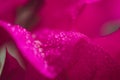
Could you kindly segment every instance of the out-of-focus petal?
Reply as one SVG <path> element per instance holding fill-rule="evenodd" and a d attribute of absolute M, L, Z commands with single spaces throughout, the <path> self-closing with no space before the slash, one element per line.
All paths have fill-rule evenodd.
<path fill-rule="evenodd" d="M 41 25 L 41 27 L 45 27 L 60 30 L 58 29 L 67 30 L 74 30 L 75 28 L 74 24 L 76 20 L 76 17 L 77 19 L 79 13 L 83 13 L 82 12 L 84 8 L 83 7 L 88 4 L 90 4 L 98 1 L 96 0 L 45 0 L 45 3 L 42 10 L 41 9 L 40 14 L 39 16 L 42 22 L 39 24 L 39 28 Z M 73 27 L 74 25 L 74 29 Z"/>
<path fill-rule="evenodd" d="M 9 54 L 10 55 L 17 60 L 18 64 L 25 70 L 26 68 L 26 64 L 24 58 L 23 60 L 23 55 L 22 57 L 19 50 L 18 52 L 18 50 L 14 43 L 12 42 L 13 41 L 6 43 L 6 48 Z"/>
<path fill-rule="evenodd" d="M 85 8 L 83 13 L 80 15 L 79 16 L 77 21 L 75 25 L 76 25 L 76 30 L 77 30 L 89 36 L 94 38 L 99 36 L 101 35 L 100 31 L 101 31 L 102 28 L 103 30 L 104 25 L 109 22 L 113 21 L 120 20 L 120 16 L 119 12 L 120 14 L 119 7 L 120 9 L 120 4 L 119 0 L 101 0 L 95 3 L 93 3 L 86 5 L 86 8 Z"/>
<path fill-rule="evenodd" d="M 5 62 L 6 56 L 6 50 L 5 46 L 1 46 L 0 49 L 0 76 L 1 76 Z"/>
<path fill-rule="evenodd" d="M 98 44 L 100 46 L 107 52 L 111 55 L 112 58 L 113 56 L 113 60 L 114 59 L 118 62 L 120 63 L 120 44 L 119 46 L 120 42 L 120 39 L 119 34 L 120 36 L 120 30 L 117 31 L 107 36 L 101 37 L 102 38 L 97 38 L 93 41 L 97 43 L 95 44 Z"/>
<path fill-rule="evenodd" d="M 24 80 L 25 76 L 25 72 L 21 67 L 16 60 L 17 59 L 15 59 L 10 55 L 8 54 L 10 53 L 6 53 L 5 65 L 4 66 L 2 74 L 0 78 L 0 80 Z"/>
<path fill-rule="evenodd" d="M 0 19 L 5 20 L 3 21 L 7 21 L 12 23 L 16 22 L 14 21 L 16 16 L 17 10 L 17 9 L 23 5 L 28 1 L 26 0 L 0 0 Z"/>

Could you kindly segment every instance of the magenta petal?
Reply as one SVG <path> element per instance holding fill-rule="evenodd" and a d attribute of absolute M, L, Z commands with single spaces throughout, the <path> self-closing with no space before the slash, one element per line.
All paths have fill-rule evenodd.
<path fill-rule="evenodd" d="M 1 40 L 4 42 L 10 40 L 8 39 L 13 39 L 13 40 L 16 45 L 18 49 L 26 60 L 29 62 L 30 66 L 28 65 L 26 76 L 26 80 L 30 78 L 28 75 L 32 75 L 34 77 L 39 80 L 39 78 L 45 80 L 47 80 L 43 78 L 51 78 L 61 80 L 93 80 L 118 80 L 120 79 L 119 74 L 120 76 L 120 69 L 118 64 L 112 60 L 112 58 L 106 53 L 101 49 L 95 45 L 93 45 L 89 39 L 84 35 L 79 33 L 73 32 L 61 32 L 55 31 L 43 30 L 41 33 L 40 31 L 33 34 L 30 33 L 21 27 L 19 26 L 13 26 L 7 23 L 0 21 L 0 28 L 5 30 L 2 32 L 7 33 L 8 31 L 8 36 L 6 36 L 5 40 Z M 40 76 L 40 77 L 37 76 L 41 75 Z"/>
<path fill-rule="evenodd" d="M 58 29 L 67 30 L 72 30 L 76 28 L 75 26 L 74 26 L 78 17 L 78 15 L 81 15 L 83 13 L 84 9 L 84 7 L 90 3 L 94 3 L 95 2 L 99 0 L 45 0 L 45 5 L 43 7 L 42 12 L 41 10 L 39 16 L 42 21 L 42 24 L 41 21 L 39 26 L 51 28 L 56 29 L 60 30 Z"/>
<path fill-rule="evenodd" d="M 120 36 L 120 30 L 119 30 L 115 32 L 107 36 L 106 36 L 99 38 L 94 39 L 95 43 L 102 47 L 105 51 L 109 53 L 114 60 L 116 60 L 120 65 L 120 39 L 119 34 Z"/>
<path fill-rule="evenodd" d="M 57 35 L 53 35 L 54 33 L 52 32 L 47 32 L 48 35 L 49 33 L 51 34 L 45 37 L 41 37 L 41 41 L 44 43 L 42 43 L 38 40 L 33 37 L 32 38 L 32 34 L 28 32 L 24 29 L 21 27 L 17 25 L 18 26 L 13 26 L 10 24 L 0 21 L 1 29 L 7 32 L 3 32 L 7 34 L 8 32 L 8 36 L 5 36 L 2 41 L 3 41 L 2 44 L 6 40 L 12 39 L 15 43 L 25 59 L 27 59 L 33 67 L 34 65 L 35 69 L 37 69 L 39 73 L 41 73 L 49 78 L 55 78 L 63 69 L 68 67 L 67 63 L 69 63 L 71 59 L 74 60 L 72 57 L 73 50 L 72 49 L 79 39 L 83 38 L 83 36 L 81 33 L 80 35 L 77 33 L 71 32 L 65 33 L 63 32 L 59 33 L 55 33 Z M 58 40 L 58 36 L 60 39 L 58 43 L 59 44 L 56 44 Z M 72 42 L 71 38 L 74 38 Z M 56 61 L 57 57 L 58 59 L 56 63 Z M 66 60 L 64 63 L 64 58 Z M 69 57 L 68 54 L 65 53 L 69 53 Z M 63 63 L 61 63 L 62 61 Z M 49 39 L 51 40 L 48 40 Z M 70 49 L 72 50 L 69 50 Z M 64 54 L 66 55 L 63 55 Z M 59 67 L 60 66 L 62 67 Z"/>
<path fill-rule="evenodd" d="M 54 77 L 56 74 L 57 73 L 53 74 L 52 73 L 48 71 L 46 67 L 47 67 L 45 62 L 41 56 L 40 55 L 39 48 L 36 46 L 40 46 L 40 42 L 38 40 L 34 40 L 31 35 L 31 34 L 21 27 L 19 26 L 11 26 L 11 25 L 4 22 L 0 21 L 0 25 L 2 29 L 6 30 L 7 33 L 8 31 L 8 33 L 14 41 L 18 47 L 18 48 L 21 52 L 22 54 L 25 58 L 26 59 L 41 73 L 48 77 Z M 4 40 L 8 40 L 11 38 L 6 37 L 8 38 Z"/>
<path fill-rule="evenodd" d="M 101 49 L 100 48 L 96 46 L 91 44 L 92 43 L 87 43 L 83 44 L 81 43 L 77 45 L 81 46 L 78 48 L 79 52 L 79 59 L 75 65 L 68 71 L 68 73 L 70 80 L 111 80 L 109 79 L 114 80 L 118 80 L 120 79 L 119 74 L 120 76 L 120 69 L 118 65 L 115 61 L 113 61 L 111 57 Z"/>
<path fill-rule="evenodd" d="M 100 33 L 102 28 L 103 28 L 106 23 L 113 21 L 119 21 L 120 19 L 120 9 L 119 11 L 120 5 L 120 0 L 99 0 L 98 2 L 90 4 L 87 4 L 83 12 L 78 17 L 78 21 L 77 19 L 75 26 L 76 24 L 76 30 L 80 31 L 80 32 L 85 34 L 90 37 L 94 38 L 99 36 L 102 34 Z"/>
<path fill-rule="evenodd" d="M 51 63 L 53 58 L 53 64 L 58 65 L 62 68 L 63 66 L 66 67 L 62 69 L 64 69 L 57 77 L 57 79 L 64 80 L 98 80 L 118 80 L 120 79 L 119 74 L 120 76 L 120 69 L 118 63 L 113 60 L 112 59 L 110 55 L 105 52 L 99 47 L 91 43 L 91 41 L 89 41 L 89 39 L 82 34 L 72 35 L 76 33 L 73 32 L 71 35 L 69 31 L 67 36 L 65 32 L 61 33 L 57 32 L 58 33 L 49 32 L 49 30 L 44 30 L 43 32 L 41 31 L 36 32 L 35 34 L 40 37 L 38 39 L 45 40 L 44 43 L 49 42 L 46 44 L 51 43 L 47 48 L 49 50 L 44 50 L 49 53 L 47 54 L 50 55 Z M 60 49 L 60 44 L 62 44 L 63 50 L 64 48 L 63 52 L 59 53 L 60 56 L 57 57 L 57 50 Z M 62 39 L 63 36 L 63 41 L 59 39 Z M 61 60 L 60 59 L 62 59 L 63 56 L 63 61 Z M 70 40 L 68 38 L 69 36 Z M 77 38 L 74 37 L 76 36 Z M 71 41 L 70 43 L 68 42 Z M 60 62 L 58 61 L 60 60 Z M 48 62 L 50 62 L 49 60 Z M 40 35 L 41 34 L 43 35 Z M 67 42 L 64 42 L 65 41 Z M 67 44 L 68 43 L 70 44 Z"/>
<path fill-rule="evenodd" d="M 12 23 L 16 22 L 14 21 L 16 16 L 17 10 L 18 8 L 26 3 L 26 1 L 29 1 L 27 0 L 0 0 L 0 19 L 5 20 L 3 21 L 8 21 Z"/>

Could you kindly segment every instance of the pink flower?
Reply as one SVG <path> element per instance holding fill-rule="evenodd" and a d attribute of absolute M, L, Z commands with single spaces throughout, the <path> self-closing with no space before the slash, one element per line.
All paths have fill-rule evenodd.
<path fill-rule="evenodd" d="M 119 0 L 104 1 L 102 0 L 59 0 L 46 0 L 43 9 L 38 13 L 39 19 L 41 16 L 42 23 L 40 23 L 30 32 L 23 28 L 17 25 L 12 25 L 6 22 L 0 21 L 0 48 L 1 52 L 0 53 L 0 57 L 3 56 L 0 60 L 0 80 L 37 80 L 119 80 L 120 71 L 119 60 L 119 31 L 107 36 L 101 37 L 101 28 L 105 29 L 106 25 L 112 20 L 119 20 L 120 17 L 118 8 L 119 10 Z M 27 2 L 24 0 L 20 2 L 14 1 L 16 3 L 10 3 L 11 8 L 7 7 L 3 7 L 8 4 L 9 0 L 5 2 L 3 1 L 4 4 L 0 6 L 1 10 L 0 17 L 4 20 L 13 23 L 17 20 L 15 16 L 15 12 L 19 6 L 23 5 Z M 21 24 L 27 19 L 23 17 L 18 23 L 22 25 L 28 25 L 26 24 Z M 75 31 L 79 31 L 89 36 L 92 40 L 82 34 L 78 32 L 72 32 Z M 111 8 L 107 6 L 113 5 Z M 10 14 L 6 16 L 7 12 Z M 110 33 L 104 33 L 103 31 L 104 35 Z M 37 9 L 34 11 L 38 12 Z M 31 20 L 28 24 L 30 24 Z M 50 30 L 50 28 L 54 30 Z"/>
<path fill-rule="evenodd" d="M 32 34 L 21 27 L 17 25 L 12 25 L 1 21 L 0 24 L 0 29 L 1 31 L 0 36 L 3 36 L 4 33 L 4 37 L 0 39 L 2 43 L 3 44 L 7 44 L 3 46 L 5 46 L 7 53 L 4 53 L 7 55 L 6 59 L 6 63 L 3 70 L 1 77 L 2 80 L 6 80 L 10 79 L 12 80 L 21 79 L 30 80 L 36 79 L 37 80 L 41 79 L 45 80 L 48 79 L 52 79 L 67 80 L 65 79 L 72 80 L 86 80 L 90 79 L 101 80 L 107 80 L 111 79 L 114 80 L 118 80 L 120 77 L 119 78 L 120 72 L 119 65 L 115 62 L 112 59 L 112 58 L 99 47 L 94 45 L 85 35 L 79 33 L 71 32 L 60 32 L 45 30 L 37 32 L 40 34 Z M 13 43 L 16 47 L 15 51 L 11 49 Z M 14 72 L 13 74 L 9 74 L 13 72 L 14 70 L 15 72 L 16 77 L 14 77 Z M 17 57 L 13 56 L 12 54 L 15 54 L 19 56 Z M 9 65 L 11 67 L 7 68 Z M 10 41 L 11 39 L 11 43 L 9 43 Z M 13 70 L 9 69 L 9 68 L 13 68 L 11 69 Z M 13 65 L 9 64 L 12 63 Z"/>

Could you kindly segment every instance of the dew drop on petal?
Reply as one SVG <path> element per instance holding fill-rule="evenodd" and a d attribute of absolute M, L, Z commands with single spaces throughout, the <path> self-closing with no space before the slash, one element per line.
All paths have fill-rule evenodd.
<path fill-rule="evenodd" d="M 41 48 L 39 48 L 38 51 L 41 52 L 44 50 Z"/>
<path fill-rule="evenodd" d="M 26 42 L 26 44 L 30 44 L 32 42 L 28 39 Z"/>
<path fill-rule="evenodd" d="M 8 23 L 7 26 L 11 26 L 12 25 Z"/>
<path fill-rule="evenodd" d="M 12 32 L 15 32 L 15 27 L 10 28 L 12 29 Z"/>

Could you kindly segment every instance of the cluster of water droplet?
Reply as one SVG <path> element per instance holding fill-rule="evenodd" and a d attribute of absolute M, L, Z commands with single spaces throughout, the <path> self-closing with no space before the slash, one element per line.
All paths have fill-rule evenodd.
<path fill-rule="evenodd" d="M 67 63 L 71 62 L 71 58 L 74 56 L 71 56 L 75 54 L 72 53 L 72 49 L 76 43 L 80 40 L 80 38 L 84 36 L 84 35 L 74 32 L 49 32 L 51 33 L 47 35 L 49 36 L 43 36 L 48 38 L 44 38 L 48 40 L 43 40 L 43 42 L 40 41 L 42 40 L 37 39 L 35 34 L 32 34 L 21 27 L 17 25 L 16 25 L 12 27 L 11 28 L 12 33 L 18 37 L 19 41 L 23 42 L 22 44 L 26 45 L 24 46 L 23 46 L 26 51 L 28 50 L 29 51 L 37 57 L 35 58 L 41 59 L 42 59 L 42 60 L 44 64 L 44 68 L 45 68 L 50 72 L 55 73 L 55 72 L 59 73 L 61 70 L 62 69 L 68 65 Z M 11 26 L 9 23 L 8 26 Z"/>

